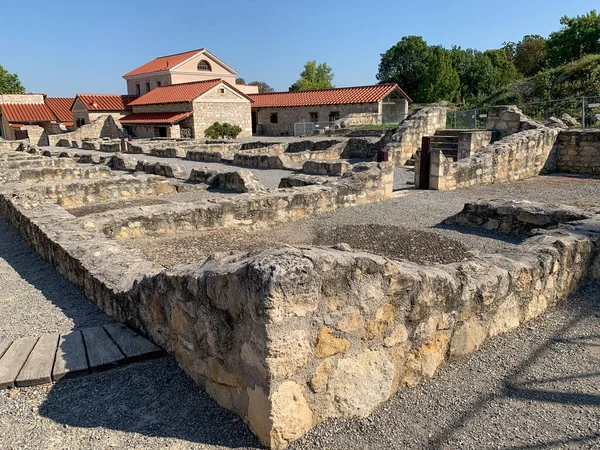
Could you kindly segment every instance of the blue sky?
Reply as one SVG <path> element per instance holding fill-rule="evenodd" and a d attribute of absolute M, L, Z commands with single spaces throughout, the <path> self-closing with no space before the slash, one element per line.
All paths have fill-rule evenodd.
<path fill-rule="evenodd" d="M 332 66 L 335 75 L 334 82 L 338 87 L 375 83 L 380 55 L 406 35 L 421 35 L 429 44 L 456 45 L 483 50 L 500 47 L 504 41 L 518 41 L 526 34 L 547 35 L 560 27 L 559 21 L 562 16 L 582 15 L 600 6 L 597 0 L 560 1 L 556 0 L 450 1 L 380 1 L 338 0 L 318 1 L 230 0 L 226 1 L 106 0 L 98 2 L 30 0 L 26 1 L 7 0 L 2 7 L 0 66 L 17 73 L 28 91 L 70 97 L 78 93 L 124 93 L 127 86 L 121 75 L 158 56 L 205 47 L 236 69 L 246 81 L 263 80 L 278 90 L 286 90 L 298 77 L 306 61 L 314 59 Z"/>

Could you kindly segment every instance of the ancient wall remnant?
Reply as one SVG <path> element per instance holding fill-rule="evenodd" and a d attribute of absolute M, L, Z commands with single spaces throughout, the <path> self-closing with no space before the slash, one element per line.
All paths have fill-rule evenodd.
<path fill-rule="evenodd" d="M 600 175 L 600 130 L 581 130 L 561 131 L 558 137 L 556 153 L 557 165 L 557 171 L 562 172 L 595 175 Z"/>
<path fill-rule="evenodd" d="M 83 126 L 72 132 L 61 134 L 48 136 L 49 145 L 56 146 L 72 147 L 81 148 L 84 139 L 113 138 L 120 138 L 122 135 L 122 127 L 119 122 L 109 115 L 102 115 L 92 123 Z"/>
<path fill-rule="evenodd" d="M 501 137 L 503 137 L 526 130 L 539 128 L 543 127 L 543 125 L 527 116 L 517 107 L 513 105 L 507 106 L 491 106 L 488 111 L 487 126 L 488 130 L 494 130 L 499 132 Z"/>

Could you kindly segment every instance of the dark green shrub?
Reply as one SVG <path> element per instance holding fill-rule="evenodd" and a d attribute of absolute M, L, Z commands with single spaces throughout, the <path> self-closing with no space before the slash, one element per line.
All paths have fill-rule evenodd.
<path fill-rule="evenodd" d="M 211 139 L 218 139 L 229 138 L 233 139 L 237 137 L 242 131 L 241 127 L 237 125 L 232 125 L 228 123 L 223 123 L 215 122 L 209 127 L 205 130 L 205 136 Z"/>

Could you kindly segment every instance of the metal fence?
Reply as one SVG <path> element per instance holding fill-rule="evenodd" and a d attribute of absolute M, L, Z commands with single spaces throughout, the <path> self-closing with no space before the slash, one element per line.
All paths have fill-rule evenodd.
<path fill-rule="evenodd" d="M 570 127 L 579 127 L 583 128 L 600 127 L 600 96 L 590 96 L 588 97 L 574 97 L 542 102 L 528 103 L 517 105 L 523 113 L 533 119 L 543 123 L 554 117 L 562 120 Z M 448 112 L 447 117 L 447 128 L 452 129 L 486 129 L 487 125 L 488 109 L 473 109 L 468 110 Z"/>
<path fill-rule="evenodd" d="M 391 128 L 396 128 L 406 117 L 406 113 L 393 111 L 388 111 L 384 114 L 356 114 L 334 120 L 324 122 L 314 121 L 302 121 L 294 123 L 294 136 L 308 136 L 338 132 L 350 132 L 356 130 L 374 130 L 373 132 L 380 130 L 382 133 Z"/>

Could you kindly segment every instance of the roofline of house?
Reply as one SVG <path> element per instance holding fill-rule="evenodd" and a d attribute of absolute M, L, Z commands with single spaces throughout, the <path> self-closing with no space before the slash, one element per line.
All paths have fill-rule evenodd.
<path fill-rule="evenodd" d="M 257 96 L 269 96 L 279 94 L 296 94 L 299 92 L 322 92 L 336 90 L 352 89 L 367 88 L 379 86 L 389 86 L 390 90 L 387 91 L 385 95 L 387 96 L 392 89 L 397 89 L 408 102 L 411 103 L 413 102 L 411 98 L 399 87 L 397 83 L 381 83 L 383 84 L 367 85 L 340 87 L 329 88 L 323 89 L 319 89 L 307 91 L 284 91 L 264 93 L 248 94 L 252 97 Z"/>
<path fill-rule="evenodd" d="M 71 113 L 72 112 L 75 105 L 77 99 L 81 96 L 110 96 L 114 97 L 118 96 L 123 97 L 140 97 L 135 95 L 129 94 L 91 94 L 79 93 L 77 94 L 76 94 L 70 109 Z M 125 109 L 119 110 L 100 110 L 96 109 L 92 110 L 91 111 L 106 112 L 113 111 L 127 111 L 129 108 Z M 90 111 L 82 100 L 81 102 L 87 110 Z"/>

